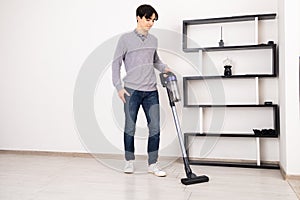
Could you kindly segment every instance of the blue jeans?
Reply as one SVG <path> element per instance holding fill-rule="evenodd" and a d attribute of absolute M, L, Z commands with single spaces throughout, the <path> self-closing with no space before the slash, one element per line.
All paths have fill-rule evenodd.
<path fill-rule="evenodd" d="M 130 95 L 130 96 L 125 95 L 126 103 L 124 104 L 125 120 L 124 138 L 125 156 L 126 161 L 135 159 L 134 150 L 135 150 L 134 143 L 134 137 L 136 128 L 136 124 L 137 116 L 140 106 L 142 106 L 144 112 L 146 117 L 149 131 L 147 153 L 148 151 L 148 163 L 149 165 L 157 162 L 158 156 L 159 145 L 160 137 L 160 123 L 159 102 L 158 91 L 142 91 L 134 90 L 129 88 L 125 88 Z"/>

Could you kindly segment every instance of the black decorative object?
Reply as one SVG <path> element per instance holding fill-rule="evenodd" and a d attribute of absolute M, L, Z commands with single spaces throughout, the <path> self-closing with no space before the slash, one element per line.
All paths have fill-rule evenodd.
<path fill-rule="evenodd" d="M 230 58 L 229 60 L 228 56 L 223 62 L 224 66 L 224 76 L 226 77 L 230 77 L 232 74 L 232 69 L 231 71 L 232 66 L 232 62 Z"/>
<path fill-rule="evenodd" d="M 256 129 L 253 129 L 254 135 L 260 137 L 271 137 L 278 136 L 278 135 L 274 129 L 264 129 L 260 130 Z"/>
<path fill-rule="evenodd" d="M 267 105 L 272 105 L 273 104 L 272 101 L 265 101 L 264 104 Z"/>
<path fill-rule="evenodd" d="M 225 65 L 224 68 L 225 68 L 224 71 L 224 76 L 226 77 L 230 77 L 232 74 L 231 67 L 233 67 L 229 65 Z"/>
<path fill-rule="evenodd" d="M 219 47 L 223 47 L 224 45 L 224 43 L 222 39 L 222 25 L 221 28 L 221 38 L 219 42 Z"/>

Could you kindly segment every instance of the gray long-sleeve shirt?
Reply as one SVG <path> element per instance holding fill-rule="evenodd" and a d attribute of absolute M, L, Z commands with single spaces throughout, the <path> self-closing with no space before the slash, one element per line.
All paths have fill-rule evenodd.
<path fill-rule="evenodd" d="M 140 34 L 135 30 L 128 33 L 123 34 L 120 38 L 117 45 L 112 64 L 112 76 L 113 84 L 118 91 L 123 88 L 121 79 L 120 75 L 120 71 L 123 61 L 126 71 L 126 75 L 123 80 L 124 84 L 124 87 L 128 87 L 136 90 L 145 91 L 152 91 L 157 90 L 156 85 L 156 77 L 154 69 L 155 68 L 161 72 L 163 72 L 166 66 L 160 59 L 157 53 L 157 38 L 149 33 L 145 36 Z"/>

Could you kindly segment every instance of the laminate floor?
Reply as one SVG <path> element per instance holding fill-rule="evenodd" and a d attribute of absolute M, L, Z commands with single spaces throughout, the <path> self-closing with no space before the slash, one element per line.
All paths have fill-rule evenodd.
<path fill-rule="evenodd" d="M 136 174 L 126 174 L 122 173 L 123 161 L 116 159 L 97 159 L 90 157 L 79 157 L 36 155 L 5 154 L 0 153 L 0 200 L 7 200 L 95 200 L 107 199 L 112 200 L 163 200 L 167 199 L 176 200 L 214 200 L 218 199 L 227 200 L 264 200 L 268 199 L 277 200 L 297 200 L 297 196 L 295 192 L 288 182 L 283 180 L 279 170 L 255 169 L 224 167 L 198 166 L 192 165 L 191 167 L 196 174 L 207 174 L 210 178 L 210 182 L 186 186 L 180 184 L 180 178 L 185 176 L 181 162 L 161 161 L 160 163 L 168 173 L 168 177 L 156 177 L 146 172 L 147 168 L 145 159 L 136 161 Z M 295 181 L 294 188 L 299 187 Z"/>

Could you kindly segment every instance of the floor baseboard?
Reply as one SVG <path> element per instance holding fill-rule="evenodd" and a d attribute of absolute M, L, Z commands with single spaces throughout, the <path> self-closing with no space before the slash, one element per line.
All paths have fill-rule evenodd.
<path fill-rule="evenodd" d="M 23 150 L 0 150 L 0 154 L 8 154 L 27 155 L 47 156 L 64 157 L 71 157 L 90 158 L 94 158 L 109 159 L 124 160 L 124 155 L 122 154 L 109 154 L 97 153 L 93 153 L 65 152 L 45 151 L 24 150 Z M 177 161 L 181 159 L 180 157 L 170 156 L 160 156 L 159 159 L 162 160 L 172 160 Z M 147 155 L 135 155 L 137 161 L 138 160 L 145 160 L 147 159 Z"/>

